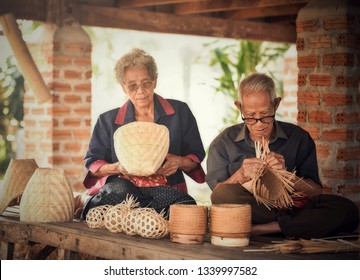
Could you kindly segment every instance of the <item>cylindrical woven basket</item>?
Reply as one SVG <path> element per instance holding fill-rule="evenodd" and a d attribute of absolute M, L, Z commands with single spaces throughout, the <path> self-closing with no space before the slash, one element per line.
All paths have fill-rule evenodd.
<path fill-rule="evenodd" d="M 206 232 L 207 222 L 207 207 L 199 205 L 192 205 L 174 204 L 170 206 L 169 228 L 170 234 L 170 240 L 177 243 L 192 244 L 199 244 L 204 242 L 204 236 Z"/>
<path fill-rule="evenodd" d="M 38 168 L 30 179 L 23 194 L 20 204 L 20 220 L 24 222 L 61 222 L 72 221 L 74 210 L 74 202 L 72 190 L 62 169 Z"/>
<path fill-rule="evenodd" d="M 34 159 L 11 159 L 10 163 L 7 169 L 3 179 L 2 184 L 0 187 L 0 215 L 4 211 L 11 201 L 22 195 L 27 183 L 35 171 L 38 167 Z"/>
<path fill-rule="evenodd" d="M 251 206 L 248 204 L 219 204 L 210 206 L 210 221 L 211 243 L 215 245 L 223 246 L 236 247 L 247 246 L 249 243 L 249 235 L 251 231 Z"/>

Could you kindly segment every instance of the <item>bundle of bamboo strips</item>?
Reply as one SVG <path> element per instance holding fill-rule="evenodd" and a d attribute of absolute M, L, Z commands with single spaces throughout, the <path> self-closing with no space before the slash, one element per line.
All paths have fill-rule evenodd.
<path fill-rule="evenodd" d="M 272 241 L 272 245 L 266 245 L 259 249 L 245 249 L 244 252 L 267 252 L 290 253 L 326 253 L 347 252 L 360 251 L 360 235 L 344 236 L 319 239 L 312 239 L 308 240 L 304 239 L 294 240 Z M 345 239 L 352 239 L 348 240 Z"/>
<path fill-rule="evenodd" d="M 264 167 L 260 169 L 250 181 L 245 183 L 244 187 L 250 191 L 254 196 L 257 202 L 265 205 L 269 210 L 271 207 L 278 208 L 286 208 L 294 206 L 293 197 L 298 196 L 304 196 L 304 194 L 295 191 L 294 186 L 297 180 L 302 180 L 295 175 L 295 171 L 291 172 L 286 170 L 272 169 L 265 165 Z M 269 142 L 263 139 L 262 143 L 258 142 L 255 142 L 255 149 L 256 157 L 264 160 L 266 156 L 270 151 L 269 146 Z"/>

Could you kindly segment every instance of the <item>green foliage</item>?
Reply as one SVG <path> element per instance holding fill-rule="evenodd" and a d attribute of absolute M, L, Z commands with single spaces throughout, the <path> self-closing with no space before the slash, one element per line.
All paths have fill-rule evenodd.
<path fill-rule="evenodd" d="M 211 57 L 210 64 L 211 67 L 219 67 L 221 74 L 216 79 L 219 85 L 215 87 L 216 92 L 224 95 L 234 101 L 238 98 L 237 88 L 241 80 L 248 75 L 254 72 L 264 72 L 271 76 L 275 81 L 279 96 L 282 96 L 282 81 L 277 78 L 278 74 L 277 70 L 269 70 L 271 65 L 276 68 L 275 62 L 289 49 L 290 45 L 288 44 L 278 44 L 255 41 L 247 41 L 239 40 L 237 44 L 230 45 L 222 47 L 220 46 L 214 46 L 217 42 L 210 43 L 206 47 L 210 48 Z M 223 120 L 225 126 L 239 123 L 238 122 L 240 112 L 234 105 L 227 110 L 227 114 Z"/>
<path fill-rule="evenodd" d="M 0 64 L 0 178 L 3 176 L 10 161 L 10 159 L 14 157 L 15 152 L 12 144 L 8 137 L 8 131 L 11 126 L 16 128 L 21 127 L 24 113 L 23 109 L 24 89 L 24 80 L 15 63 L 13 56 L 9 56 L 4 63 Z"/>

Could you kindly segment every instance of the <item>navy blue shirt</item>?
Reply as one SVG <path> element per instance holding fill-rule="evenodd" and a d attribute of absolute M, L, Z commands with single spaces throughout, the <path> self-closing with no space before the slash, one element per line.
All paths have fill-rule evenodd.
<path fill-rule="evenodd" d="M 186 103 L 177 100 L 165 99 L 154 93 L 154 119 L 155 123 L 164 125 L 169 129 L 170 141 L 169 149 L 168 153 L 184 157 L 187 156 L 199 163 L 204 159 L 205 153 L 195 117 Z M 104 113 L 99 116 L 93 131 L 87 152 L 85 156 L 85 165 L 89 170 L 91 165 L 97 161 L 104 161 L 108 163 L 113 163 L 118 162 L 114 147 L 113 133 L 120 127 L 128 123 L 136 121 L 135 116 L 134 106 L 129 99 L 122 107 L 114 109 Z M 184 176 L 182 171 L 178 170 L 175 174 L 166 178 L 170 186 L 185 184 Z M 205 175 L 200 164 L 199 168 L 187 174 L 196 181 L 200 183 L 204 182 Z M 84 181 L 84 185 L 90 189 L 96 182 L 93 180 L 88 180 L 89 172 Z M 85 182 L 92 182 L 88 184 Z"/>
<path fill-rule="evenodd" d="M 241 166 L 245 158 L 252 158 L 256 157 L 254 143 L 250 138 L 249 131 L 243 123 L 228 127 L 214 139 L 209 148 L 209 153 L 207 161 L 207 169 L 206 182 L 213 191 L 217 184 L 224 181 L 234 174 Z M 315 144 L 309 133 L 300 127 L 289 123 L 275 121 L 271 140 L 269 146 L 270 151 L 273 151 L 284 156 L 286 169 L 291 172 L 295 170 L 298 177 L 303 178 L 308 178 L 321 185 L 320 178 L 319 178 Z"/>

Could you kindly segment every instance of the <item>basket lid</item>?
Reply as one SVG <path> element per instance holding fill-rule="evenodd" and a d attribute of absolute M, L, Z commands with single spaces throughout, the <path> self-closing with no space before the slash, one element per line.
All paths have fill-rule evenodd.
<path fill-rule="evenodd" d="M 18 197 L 23 193 L 27 183 L 35 171 L 38 167 L 36 161 L 33 159 L 11 159 L 10 163 L 7 169 L 2 182 L 0 186 L 0 214 L 3 213 L 6 208 L 10 203 L 10 202 Z"/>
<path fill-rule="evenodd" d="M 143 176 L 148 176 L 154 174 L 162 164 L 164 161 L 168 152 L 170 139 L 169 138 L 169 129 L 165 126 L 150 122 L 144 122 L 136 121 L 120 127 L 114 132 L 114 146 L 117 157 L 120 162 L 130 175 Z"/>
<path fill-rule="evenodd" d="M 71 221 L 73 218 L 74 206 L 74 202 L 72 190 L 66 178 L 64 170 L 60 169 L 44 168 L 38 168 L 28 182 L 22 197 L 20 204 L 20 220 L 24 222 L 60 222 Z"/>

